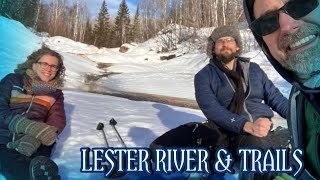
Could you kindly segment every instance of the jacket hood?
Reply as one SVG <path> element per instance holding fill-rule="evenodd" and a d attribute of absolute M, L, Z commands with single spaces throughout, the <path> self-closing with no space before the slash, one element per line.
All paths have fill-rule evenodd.
<path fill-rule="evenodd" d="M 320 91 L 318 88 L 317 90 L 308 88 L 303 85 L 295 79 L 295 74 L 290 71 L 289 71 L 282 67 L 282 66 L 271 54 L 267 46 L 264 42 L 262 38 L 253 32 L 252 32 L 257 42 L 266 56 L 267 58 L 275 69 L 276 69 L 281 76 L 298 89 L 303 91 L 307 93 L 315 93 Z M 243 3 L 243 7 L 246 19 L 249 25 L 253 20 L 255 20 L 253 12 L 253 8 L 254 0 L 244 0 Z"/>

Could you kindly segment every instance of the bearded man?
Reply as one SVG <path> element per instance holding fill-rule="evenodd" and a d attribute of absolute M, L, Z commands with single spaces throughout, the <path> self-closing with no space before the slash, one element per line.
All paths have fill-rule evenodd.
<path fill-rule="evenodd" d="M 290 113 L 288 116 L 288 121 L 292 138 L 292 148 L 302 148 L 304 152 L 305 171 L 296 179 L 320 179 L 320 37 L 320 0 L 245 0 L 243 5 L 246 18 L 251 30 L 262 50 L 270 62 L 283 78 L 293 85 L 290 95 Z"/>
<path fill-rule="evenodd" d="M 244 148 L 246 147 L 267 149 L 271 146 L 269 140 L 272 135 L 270 131 L 272 128 L 272 118 L 274 114 L 272 110 L 276 111 L 279 115 L 285 118 L 288 112 L 288 99 L 283 96 L 280 92 L 268 78 L 264 71 L 255 63 L 249 61 L 249 59 L 238 57 L 241 50 L 241 38 L 238 28 L 234 26 L 225 26 L 216 28 L 208 39 L 207 53 L 211 62 L 196 74 L 194 82 L 196 99 L 199 106 L 209 122 L 217 126 L 220 131 L 228 136 L 229 143 L 228 147 L 234 154 L 237 148 Z M 281 144 L 277 145 L 272 145 L 279 148 Z"/>

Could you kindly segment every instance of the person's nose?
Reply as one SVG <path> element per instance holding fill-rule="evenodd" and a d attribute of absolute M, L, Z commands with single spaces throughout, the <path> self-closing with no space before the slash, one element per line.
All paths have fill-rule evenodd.
<path fill-rule="evenodd" d="M 49 72 L 53 71 L 53 68 L 51 66 L 47 66 L 49 67 L 45 68 L 44 67 L 45 71 Z"/>
<path fill-rule="evenodd" d="M 227 40 L 222 40 L 221 46 L 223 47 L 227 47 L 227 43 L 228 44 Z"/>
<path fill-rule="evenodd" d="M 297 30 L 298 29 L 300 25 L 299 20 L 296 20 L 292 18 L 292 17 L 287 14 L 283 12 L 281 13 L 279 13 L 279 19 L 280 31 L 281 35 L 286 35 L 292 33 L 292 32 Z"/>

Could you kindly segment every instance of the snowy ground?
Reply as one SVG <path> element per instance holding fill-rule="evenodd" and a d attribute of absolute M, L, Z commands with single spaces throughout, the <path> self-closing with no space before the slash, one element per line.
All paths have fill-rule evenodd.
<path fill-rule="evenodd" d="M 89 74 L 104 75 L 108 73 L 113 74 L 98 80 L 98 85 L 122 91 L 138 92 L 194 99 L 193 75 L 209 62 L 206 55 L 195 47 L 186 49 L 182 48 L 166 53 L 157 53 L 156 50 L 161 46 L 156 38 L 142 44 L 134 45 L 128 45 L 129 51 L 125 53 L 119 53 L 119 48 L 109 49 L 100 49 L 70 40 L 62 37 L 42 38 L 35 36 L 17 22 L 0 17 L 0 70 L 4 67 L 6 71 L 0 71 L 0 78 L 13 71 L 15 64 L 23 62 L 28 54 L 33 50 L 38 48 L 41 41 L 53 49 L 57 50 L 64 56 L 66 69 L 66 89 L 77 89 L 88 82 L 85 77 Z M 60 136 L 52 156 L 59 166 L 62 179 L 103 179 L 103 174 L 88 174 L 80 173 L 80 147 L 90 147 L 105 146 L 102 133 L 96 130 L 98 122 L 104 122 L 109 142 L 112 146 L 120 146 L 120 142 L 116 137 L 114 132 L 108 124 L 111 118 L 115 118 L 119 122 L 116 126 L 128 147 L 147 147 L 154 139 L 168 130 L 188 122 L 197 121 L 203 121 L 205 117 L 200 110 L 177 107 L 159 103 L 135 101 L 103 95 L 65 90 L 65 107 L 68 123 L 66 128 Z M 264 58 L 263 54 L 256 51 L 247 54 L 265 70 L 269 77 L 284 94 L 288 96 L 290 87 Z M 149 178 L 181 179 L 186 176 L 174 174 L 166 176 L 154 176 Z M 180 57 L 167 61 L 159 61 L 160 56 L 174 54 Z M 148 177 L 130 176 L 123 179 L 145 179 Z M 100 63 L 107 63 L 108 68 L 97 68 Z M 202 30 L 203 36 L 208 36 L 211 32 L 207 30 Z M 279 124 L 286 127 L 283 119 Z M 231 175 L 225 179 L 235 179 Z M 4 41 L 4 36 L 9 37 Z"/>
<path fill-rule="evenodd" d="M 63 179 L 79 179 L 81 175 L 81 179 L 103 179 L 103 174 L 82 174 L 79 172 L 80 168 L 80 153 L 79 149 L 82 147 L 103 147 L 106 145 L 104 141 L 102 132 L 96 130 L 97 125 L 100 121 L 105 124 L 105 129 L 109 145 L 117 147 L 121 147 L 121 143 L 117 138 L 115 132 L 109 124 L 109 120 L 114 117 L 117 122 L 116 126 L 124 141 L 128 147 L 148 147 L 151 142 L 157 137 L 165 132 L 186 122 L 201 121 L 205 119 L 201 111 L 177 107 L 150 102 L 138 102 L 120 98 L 95 94 L 74 92 L 70 91 L 65 91 L 66 107 L 68 124 L 66 129 L 58 140 L 56 148 L 53 154 L 53 158 L 60 166 L 60 171 Z"/>

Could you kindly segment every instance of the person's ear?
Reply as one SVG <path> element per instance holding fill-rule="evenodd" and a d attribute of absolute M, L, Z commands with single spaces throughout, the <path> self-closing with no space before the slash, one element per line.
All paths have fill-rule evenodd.
<path fill-rule="evenodd" d="M 37 63 L 33 63 L 32 66 L 32 70 L 35 70 L 36 68 Z"/>

